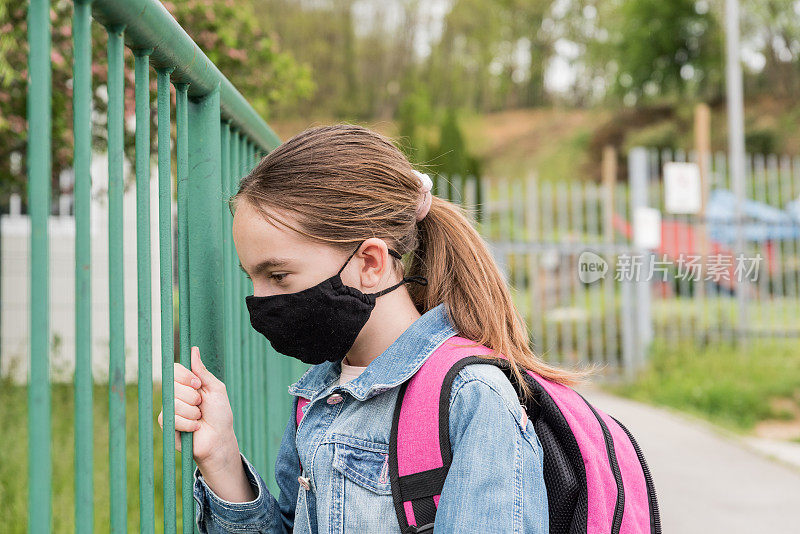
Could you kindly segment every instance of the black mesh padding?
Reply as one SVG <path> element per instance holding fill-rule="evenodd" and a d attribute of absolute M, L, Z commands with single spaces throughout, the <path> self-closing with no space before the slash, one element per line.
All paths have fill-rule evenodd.
<path fill-rule="evenodd" d="M 570 527 L 580 491 L 580 485 L 572 465 L 558 441 L 553 431 L 541 417 L 533 424 L 543 448 L 543 467 L 548 499 L 551 532 L 564 533 L 570 532 Z"/>

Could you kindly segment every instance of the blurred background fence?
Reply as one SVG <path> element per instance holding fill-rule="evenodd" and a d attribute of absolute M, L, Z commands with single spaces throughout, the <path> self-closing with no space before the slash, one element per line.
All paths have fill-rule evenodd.
<path fill-rule="evenodd" d="M 673 163 L 697 163 L 697 152 L 634 148 L 627 156 L 628 182 L 617 183 L 617 153 L 608 147 L 602 163 L 604 183 L 582 181 L 540 182 L 533 172 L 527 180 L 485 178 L 438 177 L 436 190 L 471 209 L 483 236 L 491 246 L 514 292 L 517 304 L 530 329 L 534 349 L 550 361 L 565 364 L 601 363 L 607 378 L 631 377 L 645 362 L 652 341 L 706 345 L 722 342 L 743 343 L 753 337 L 800 338 L 800 159 L 777 155 L 747 154 L 746 199 L 741 220 L 735 217 L 735 204 L 724 152 L 707 158 L 707 168 L 688 167 L 696 177 L 669 189 L 663 171 Z M 582 254 L 589 252 L 606 263 L 607 271 L 592 281 L 581 279 Z M 736 233 L 744 234 L 745 250 L 735 252 Z M 737 304 L 736 293 L 739 283 L 744 294 L 744 313 Z"/>

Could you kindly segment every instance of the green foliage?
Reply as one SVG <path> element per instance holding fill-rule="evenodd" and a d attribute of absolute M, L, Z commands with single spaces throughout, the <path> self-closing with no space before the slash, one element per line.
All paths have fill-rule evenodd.
<path fill-rule="evenodd" d="M 618 33 L 613 46 L 613 54 L 619 66 L 615 89 L 620 95 L 634 95 L 637 99 L 661 95 L 674 95 L 680 98 L 688 96 L 700 96 L 721 80 L 720 43 L 720 27 L 713 15 L 693 0 L 623 0 L 613 24 Z"/>
<path fill-rule="evenodd" d="M 447 176 L 480 176 L 481 168 L 479 160 L 468 153 L 461 127 L 458 122 L 457 111 L 453 108 L 449 108 L 442 119 L 438 145 L 427 147 L 428 162 L 436 173 Z"/>
<path fill-rule="evenodd" d="M 309 68 L 296 62 L 292 55 L 281 50 L 277 40 L 263 31 L 253 1 L 209 0 L 190 0 L 176 3 L 166 2 L 165 6 L 209 57 L 263 117 L 268 117 L 274 107 L 300 102 L 309 97 L 314 89 Z M 26 104 L 27 86 L 27 11 L 25 3 L 0 0 L 0 136 L 0 205 L 4 204 L 9 193 L 18 191 L 25 198 L 25 153 L 27 134 Z M 73 152 L 72 117 L 72 2 L 56 2 L 51 6 L 52 72 L 52 169 L 54 194 L 58 191 L 56 178 L 63 169 L 71 165 Z M 100 24 L 92 22 L 92 86 L 94 90 L 93 109 L 98 116 L 105 117 L 107 106 L 99 88 L 107 84 L 106 32 Z M 135 110 L 133 55 L 126 47 L 125 52 L 125 115 L 129 119 Z M 100 151 L 106 147 L 105 123 L 98 120 L 93 141 Z M 133 161 L 134 131 L 125 130 L 126 157 Z M 156 144 L 156 114 L 153 108 L 151 130 L 151 142 L 154 151 Z M 150 88 L 155 109 L 156 74 L 151 68 Z M 18 169 L 12 168 L 11 153 L 16 153 L 24 157 Z"/>
<path fill-rule="evenodd" d="M 615 392 L 640 400 L 684 410 L 739 431 L 748 431 L 758 422 L 766 419 L 786 417 L 770 403 L 775 399 L 788 398 L 800 403 L 800 358 L 794 341 L 751 340 L 747 350 L 719 343 L 705 348 L 671 342 L 655 343 L 649 368 L 631 384 L 614 387 Z"/>
<path fill-rule="evenodd" d="M 398 124 L 400 148 L 412 163 L 423 161 L 426 157 L 426 147 L 420 131 L 420 126 L 429 120 L 432 116 L 429 104 L 429 100 L 424 87 L 406 94 L 398 107 L 396 118 Z"/>
<path fill-rule="evenodd" d="M 279 41 L 265 31 L 256 11 L 257 6 L 254 1 L 202 0 L 189 0 L 178 2 L 166 2 L 165 6 L 209 58 L 245 97 L 263 118 L 268 119 L 274 106 L 295 104 L 309 97 L 315 88 L 309 67 L 298 63 L 291 54 L 281 50 Z"/>
<path fill-rule="evenodd" d="M 678 131 L 678 124 L 674 121 L 663 121 L 643 128 L 637 131 L 632 132 L 626 137 L 623 152 L 626 153 L 633 147 L 642 146 L 652 147 L 661 149 L 666 148 L 674 150 L 680 146 L 683 133 Z"/>
<path fill-rule="evenodd" d="M 771 154 L 776 152 L 778 145 L 777 134 L 772 130 L 765 127 L 760 129 L 752 129 L 745 132 L 745 145 L 748 152 L 756 154 Z"/>

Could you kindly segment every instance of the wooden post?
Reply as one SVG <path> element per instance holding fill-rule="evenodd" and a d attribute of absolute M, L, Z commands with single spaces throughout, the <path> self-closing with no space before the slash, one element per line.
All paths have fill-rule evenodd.
<path fill-rule="evenodd" d="M 700 177 L 701 187 L 701 203 L 699 231 L 695 233 L 697 237 L 697 249 L 701 257 L 701 265 L 705 267 L 709 249 L 709 244 L 707 239 L 706 206 L 710 189 L 710 160 L 711 156 L 710 143 L 710 107 L 704 103 L 698 103 L 695 109 L 694 133 L 696 154 Z M 700 297 L 704 294 L 704 285 L 700 282 L 696 288 Z"/>
<path fill-rule="evenodd" d="M 603 148 L 602 167 L 603 201 L 604 233 L 604 239 L 607 244 L 612 244 L 614 241 L 613 216 L 614 212 L 614 191 L 616 183 L 617 171 L 617 152 L 615 146 L 608 145 Z"/>

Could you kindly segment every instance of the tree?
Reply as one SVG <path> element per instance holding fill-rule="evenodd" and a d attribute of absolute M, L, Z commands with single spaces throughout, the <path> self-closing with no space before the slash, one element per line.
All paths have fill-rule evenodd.
<path fill-rule="evenodd" d="M 180 3 L 165 5 L 210 58 L 251 103 L 257 112 L 266 118 L 273 107 L 289 101 L 304 99 L 314 90 L 308 68 L 297 63 L 292 56 L 280 50 L 275 40 L 261 31 L 251 2 L 227 0 L 188 0 Z M 26 184 L 24 159 L 27 135 L 26 101 L 27 97 L 27 13 L 25 3 L 0 0 L 0 103 L 0 205 L 13 192 L 23 193 Z M 72 124 L 72 32 L 73 2 L 54 2 L 51 8 L 52 73 L 52 155 L 53 191 L 60 171 L 72 165 L 73 153 Z M 106 32 L 100 24 L 92 23 L 92 66 L 93 108 L 98 117 L 105 117 L 107 108 L 104 91 L 107 81 Z M 128 120 L 135 112 L 133 54 L 125 47 L 125 116 Z M 104 147 L 106 143 L 106 132 L 103 124 L 95 124 L 92 142 Z M 126 131 L 125 146 L 128 159 L 133 161 L 134 131 Z M 157 83 L 155 74 L 151 71 L 151 95 L 155 95 Z M 151 131 L 155 133 L 157 112 L 153 105 Z M 153 134 L 151 140 L 154 149 L 157 137 Z"/>
<path fill-rule="evenodd" d="M 614 17 L 608 17 L 609 52 L 616 65 L 615 82 L 611 88 L 618 94 L 639 99 L 660 96 L 670 96 L 680 99 L 696 97 L 703 98 L 709 92 L 718 92 L 723 78 L 720 28 L 717 20 L 704 4 L 690 0 L 621 0 Z"/>

